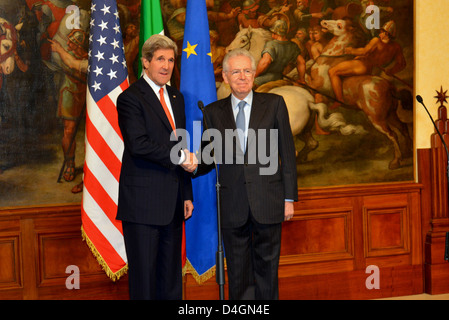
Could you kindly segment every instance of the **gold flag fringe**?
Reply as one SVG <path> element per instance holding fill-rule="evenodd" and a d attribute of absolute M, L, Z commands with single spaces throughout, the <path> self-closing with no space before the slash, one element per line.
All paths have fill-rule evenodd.
<path fill-rule="evenodd" d="M 216 267 L 215 265 L 205 272 L 203 274 L 199 275 L 197 271 L 194 268 L 188 259 L 187 259 L 185 265 L 183 269 L 183 277 L 186 273 L 190 273 L 195 280 L 200 285 L 204 283 L 216 274 Z M 225 264 L 226 266 L 226 262 L 225 260 Z"/>
<path fill-rule="evenodd" d="M 114 282 L 119 280 L 122 276 L 126 274 L 128 270 L 128 266 L 127 264 L 121 269 L 114 273 L 109 267 L 103 258 L 85 232 L 81 225 L 81 231 L 83 240 L 84 240 L 99 264 L 105 272 L 108 277 Z M 190 261 L 186 258 L 186 263 L 182 271 L 183 277 L 188 273 L 190 273 L 197 283 L 201 285 L 207 281 L 216 274 L 216 266 L 211 267 L 209 270 L 200 275 L 198 273 L 192 265 Z"/>
<path fill-rule="evenodd" d="M 128 269 L 128 264 L 127 264 L 122 268 L 116 272 L 114 273 L 109 267 L 103 258 L 85 232 L 82 226 L 81 227 L 81 231 L 83 240 L 84 240 L 99 264 L 105 272 L 108 277 L 113 281 L 118 281 L 121 277 L 127 273 Z"/>

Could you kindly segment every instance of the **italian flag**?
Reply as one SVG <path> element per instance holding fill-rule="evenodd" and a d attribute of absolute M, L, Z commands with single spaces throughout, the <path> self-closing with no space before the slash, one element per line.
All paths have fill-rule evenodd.
<path fill-rule="evenodd" d="M 144 43 L 151 35 L 156 34 L 164 34 L 163 22 L 160 4 L 160 1 L 148 0 L 142 0 L 141 3 L 140 31 L 139 40 L 139 63 L 138 74 L 141 74 L 142 70 L 141 61 L 141 49 Z"/>

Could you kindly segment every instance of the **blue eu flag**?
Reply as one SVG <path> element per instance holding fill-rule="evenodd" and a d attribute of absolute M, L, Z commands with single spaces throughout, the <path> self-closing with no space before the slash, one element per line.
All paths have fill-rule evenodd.
<path fill-rule="evenodd" d="M 187 4 L 183 47 L 182 48 L 180 89 L 185 98 L 186 118 L 186 128 L 190 135 L 190 151 L 199 154 L 200 150 L 202 127 L 202 111 L 197 107 L 200 100 L 206 105 L 217 99 L 210 45 L 209 26 L 205 0 L 189 0 Z M 217 203 L 215 186 L 216 180 L 216 172 L 214 170 L 207 174 L 192 180 L 194 201 L 194 211 L 192 216 L 186 223 L 186 241 L 187 267 L 197 282 L 202 283 L 215 274 L 215 254 L 218 245 L 217 234 Z"/>

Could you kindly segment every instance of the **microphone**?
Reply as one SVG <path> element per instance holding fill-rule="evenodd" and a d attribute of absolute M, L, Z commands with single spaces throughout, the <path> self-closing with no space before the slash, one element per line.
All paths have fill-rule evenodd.
<path fill-rule="evenodd" d="M 425 105 L 421 96 L 417 94 L 416 99 L 423 107 L 424 107 L 432 122 L 444 146 L 447 155 L 448 163 L 446 171 L 448 182 L 448 195 L 449 193 L 449 154 L 447 146 L 442 136 L 433 119 Z M 449 262 L 449 232 L 446 232 L 445 246 L 445 250 L 444 259 Z"/>
<path fill-rule="evenodd" d="M 203 115 L 203 121 L 205 128 L 209 135 L 208 137 L 210 142 L 210 140 L 211 138 L 209 130 L 207 118 L 204 112 L 204 103 L 200 100 L 198 100 L 197 104 Z M 215 158 L 215 153 L 214 155 L 214 164 L 217 171 L 218 174 L 217 164 Z M 218 184 L 218 181 L 217 182 Z"/>
<path fill-rule="evenodd" d="M 204 112 L 204 105 L 202 101 L 200 99 L 198 102 L 198 106 L 201 111 Z"/>
<path fill-rule="evenodd" d="M 224 287 L 225 283 L 224 262 L 224 254 L 222 238 L 221 217 L 220 191 L 221 186 L 219 182 L 217 162 L 215 156 L 215 152 L 214 150 L 213 159 L 216 172 L 216 184 L 217 206 L 217 228 L 218 236 L 217 234 L 218 241 L 218 245 L 216 253 L 216 282 L 219 287 L 219 296 L 220 300 L 224 300 Z M 204 112 L 204 104 L 200 99 L 197 104 L 203 115 L 204 120 L 203 122 L 207 131 L 209 135 L 209 141 L 211 140 L 206 115 Z"/>
<path fill-rule="evenodd" d="M 423 104 L 423 100 L 421 96 L 419 95 L 417 95 L 416 98 L 419 103 Z"/>

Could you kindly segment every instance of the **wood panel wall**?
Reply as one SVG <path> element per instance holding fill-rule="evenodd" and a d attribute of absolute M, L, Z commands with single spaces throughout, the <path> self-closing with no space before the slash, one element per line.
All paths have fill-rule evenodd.
<path fill-rule="evenodd" d="M 449 264 L 439 258 L 438 264 L 429 264 L 426 269 L 425 259 L 433 259 L 425 254 L 426 245 L 432 241 L 432 252 L 438 252 L 433 243 L 442 238 L 433 237 L 429 239 L 427 229 L 431 228 L 426 211 L 421 209 L 421 203 L 428 205 L 429 197 L 421 197 L 426 194 L 426 183 L 408 182 L 319 189 L 299 190 L 300 201 L 295 204 L 295 214 L 293 219 L 284 223 L 279 274 L 280 299 L 366 299 L 425 293 L 427 276 L 435 276 L 437 268 L 446 268 Z M 115 283 L 108 279 L 81 238 L 80 205 L 31 208 L 15 208 L 0 210 L 0 299 L 128 299 L 127 276 Z M 218 289 L 214 278 L 199 286 L 188 274 L 184 279 L 184 299 L 218 299 Z M 66 266 L 77 265 L 81 273 L 79 290 L 68 290 L 65 284 L 67 277 Z M 366 282 L 371 273 L 366 273 L 366 267 L 372 265 L 379 267 L 379 289 L 367 289 Z M 449 288 L 440 285 L 438 290 L 449 292 Z M 440 278 L 445 274 L 440 272 Z"/>
<path fill-rule="evenodd" d="M 424 289 L 421 227 L 420 202 L 421 185 L 414 183 L 400 183 L 402 184 L 371 185 L 313 190 L 301 190 L 299 194 L 300 201 L 295 204 L 295 214 L 293 219 L 283 224 L 283 231 L 279 275 L 280 299 L 368 299 L 422 293 Z M 218 298 L 217 286 L 214 278 L 201 286 L 196 285 L 191 276 L 186 277 L 186 299 L 199 299 Z M 368 289 L 365 283 L 371 272 L 367 274 L 365 269 L 372 264 L 379 268 L 380 289 Z"/>
<path fill-rule="evenodd" d="M 61 206 L 30 208 L 6 209 L 0 211 L 0 299 L 128 299 L 127 280 L 114 283 L 109 280 L 81 238 L 81 226 L 80 205 Z M 80 274 L 80 289 L 67 289 L 66 280 L 73 272 L 66 273 L 67 266 L 78 266 Z"/>
<path fill-rule="evenodd" d="M 293 219 L 284 223 L 283 228 L 279 275 L 280 299 L 367 299 L 424 293 L 434 294 L 449 293 L 449 262 L 444 259 L 445 237 L 449 229 L 449 201 L 447 172 L 448 160 L 439 136 L 435 133 L 431 137 L 431 149 L 417 149 L 417 161 L 418 183 L 409 182 L 325 188 L 300 189 Z M 0 209 L 0 299 L 128 299 L 127 276 L 114 283 L 103 272 L 81 237 L 80 205 L 60 206 Z M 197 284 L 189 274 L 184 279 L 184 299 L 218 299 L 218 288 L 213 278 L 201 285 Z M 445 106 L 441 105 L 436 125 L 443 134 L 446 144 L 449 144 L 449 123 Z M 66 281 L 71 274 L 66 273 L 67 266 L 76 266 L 80 272 L 80 289 L 67 290 Z M 373 274 L 367 268 L 373 266 L 378 269 L 379 288 L 371 288 L 367 283 Z"/>

